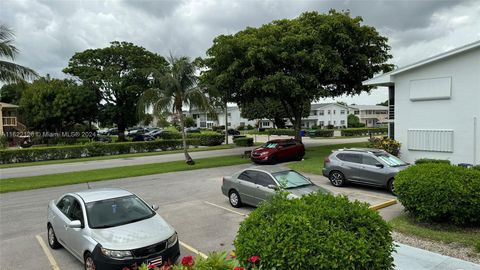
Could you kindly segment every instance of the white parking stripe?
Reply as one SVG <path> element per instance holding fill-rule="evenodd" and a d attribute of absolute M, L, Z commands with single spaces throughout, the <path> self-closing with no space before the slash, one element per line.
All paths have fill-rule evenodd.
<path fill-rule="evenodd" d="M 204 259 L 208 258 L 208 256 L 194 248 L 181 241 L 179 241 L 180 245 L 181 245 L 188 250 L 204 258 Z"/>
<path fill-rule="evenodd" d="M 205 202 L 205 203 L 211 205 L 225 210 L 242 216 L 247 216 L 249 215 L 239 212 L 236 211 L 219 205 L 206 201 Z"/>
<path fill-rule="evenodd" d="M 52 270 L 60 270 L 56 261 L 40 235 L 36 235 L 36 238 L 44 252 L 50 263 L 51 267 Z"/>

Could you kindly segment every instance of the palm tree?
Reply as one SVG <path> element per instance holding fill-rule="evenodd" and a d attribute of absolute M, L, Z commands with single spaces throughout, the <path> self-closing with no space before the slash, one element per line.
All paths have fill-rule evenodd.
<path fill-rule="evenodd" d="M 20 82 L 28 79 L 32 79 L 38 76 L 36 72 L 29 68 L 7 61 L 3 60 L 4 58 L 10 59 L 13 61 L 18 53 L 17 48 L 12 44 L 14 36 L 13 32 L 6 26 L 2 24 L 0 27 L 0 82 L 9 83 Z"/>
<path fill-rule="evenodd" d="M 195 163 L 189 154 L 187 149 L 186 136 L 184 124 L 183 106 L 192 107 L 212 113 L 214 113 L 214 109 L 210 104 L 209 99 L 205 92 L 198 86 L 198 78 L 196 75 L 196 66 L 192 63 L 188 57 L 173 57 L 171 54 L 168 60 L 169 65 L 165 74 L 159 71 L 152 74 L 154 88 L 147 89 L 140 98 L 139 105 L 140 114 L 145 111 L 145 108 L 152 106 L 154 114 L 158 115 L 162 113 L 170 113 L 176 117 L 180 123 L 185 159 L 186 163 L 190 165 Z"/>

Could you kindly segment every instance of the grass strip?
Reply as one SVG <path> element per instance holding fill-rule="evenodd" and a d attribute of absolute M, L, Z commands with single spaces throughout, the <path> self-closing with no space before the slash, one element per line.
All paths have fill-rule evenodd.
<path fill-rule="evenodd" d="M 365 141 L 361 143 L 342 144 L 319 146 L 306 148 L 306 152 L 303 161 L 296 162 L 288 164 L 287 166 L 292 169 L 303 172 L 308 173 L 322 175 L 323 164 L 324 162 L 324 158 L 328 156 L 334 150 L 341 148 L 366 147 L 367 143 Z"/>
<path fill-rule="evenodd" d="M 139 165 L 90 170 L 46 175 L 25 177 L 13 178 L 0 180 L 0 193 L 34 189 L 57 186 L 99 181 L 111 179 L 115 179 L 140 176 L 190 170 L 227 166 L 250 163 L 250 159 L 243 159 L 238 155 L 226 156 L 196 159 L 196 165 L 188 165 L 183 161 L 177 161 Z"/>
<path fill-rule="evenodd" d="M 5 164 L 0 164 L 0 169 L 5 168 L 25 167 L 30 166 L 34 166 L 56 164 L 60 164 L 69 163 L 90 161 L 115 159 L 137 157 L 150 156 L 170 154 L 179 153 L 183 153 L 183 150 L 169 150 L 171 151 L 152 152 L 138 153 L 126 154 L 114 155 L 91 157 L 70 159 L 56 160 L 52 160 L 32 162 L 19 163 Z M 194 148 L 189 148 L 188 152 L 196 152 L 216 150 L 229 149 L 237 147 L 233 144 L 224 145 L 206 147 Z"/>
<path fill-rule="evenodd" d="M 447 224 L 431 224 L 418 222 L 412 217 L 406 214 L 403 214 L 387 222 L 392 226 L 394 230 L 407 235 L 411 235 L 431 240 L 443 242 L 448 244 L 453 243 L 458 243 L 464 246 L 472 247 L 477 253 L 480 253 L 480 228 L 465 228 Z"/>

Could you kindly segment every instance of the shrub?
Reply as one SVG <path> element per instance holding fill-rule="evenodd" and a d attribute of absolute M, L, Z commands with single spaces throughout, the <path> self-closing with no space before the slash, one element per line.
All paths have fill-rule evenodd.
<path fill-rule="evenodd" d="M 419 159 L 415 160 L 415 164 L 420 164 L 431 163 L 435 163 L 450 164 L 450 161 L 448 160 L 435 159 L 421 158 L 423 159 Z"/>
<path fill-rule="evenodd" d="M 477 165 L 472 167 L 473 170 L 477 170 L 480 171 L 480 165 Z"/>
<path fill-rule="evenodd" d="M 266 131 L 268 135 L 280 135 L 295 136 L 296 134 L 295 130 L 291 129 L 267 129 Z"/>
<path fill-rule="evenodd" d="M 4 135 L 0 135 L 0 149 L 6 148 L 8 145 L 7 137 Z"/>
<path fill-rule="evenodd" d="M 155 140 L 157 141 L 143 142 L 104 143 L 96 142 L 83 145 L 65 146 L 34 148 L 7 150 L 0 150 L 0 163 L 2 164 L 51 160 L 55 160 L 77 158 L 99 156 L 124 154 L 131 153 L 152 152 L 161 150 L 176 149 L 180 149 L 183 145 L 181 140 Z M 186 144 L 193 145 L 197 145 L 201 142 L 197 139 L 189 139 Z"/>
<path fill-rule="evenodd" d="M 243 137 L 239 138 L 237 138 L 233 139 L 234 143 L 238 146 L 253 146 L 253 138 Z"/>
<path fill-rule="evenodd" d="M 425 164 L 415 165 L 399 172 L 395 179 L 395 189 L 399 200 L 408 212 L 412 213 L 419 221 L 436 222 L 448 222 L 457 225 L 480 225 L 480 171 L 444 164 L 427 163 Z"/>
<path fill-rule="evenodd" d="M 255 128 L 253 126 L 249 124 L 248 126 L 247 124 L 247 130 L 252 130 Z"/>
<path fill-rule="evenodd" d="M 341 136 L 361 136 L 376 135 L 385 134 L 388 132 L 388 128 L 348 128 L 346 129 L 342 129 L 341 132 Z"/>
<path fill-rule="evenodd" d="M 204 146 L 213 146 L 220 145 L 224 142 L 225 138 L 225 135 L 219 134 L 215 132 L 208 132 L 204 133 L 192 133 L 188 134 L 188 138 L 199 140 L 199 145 Z"/>
<path fill-rule="evenodd" d="M 166 140 L 181 139 L 182 137 L 181 133 L 177 131 L 166 130 L 161 132 L 159 138 Z"/>
<path fill-rule="evenodd" d="M 390 233 L 390 228 L 378 213 L 368 208 L 368 204 L 357 202 L 351 202 L 345 197 L 338 197 L 315 193 L 296 199 L 290 199 L 284 194 L 278 194 L 269 201 L 263 203 L 246 218 L 241 224 L 234 244 L 239 262 L 244 264 L 251 255 L 258 255 L 261 259 L 260 269 L 393 269 L 393 260 L 392 253 L 394 247 Z"/>
<path fill-rule="evenodd" d="M 333 137 L 334 131 L 335 130 L 321 129 L 311 129 L 313 130 L 309 130 L 308 133 L 309 137 Z"/>
<path fill-rule="evenodd" d="M 371 148 L 382 149 L 391 154 L 395 156 L 398 156 L 400 152 L 401 145 L 402 144 L 397 141 L 394 140 L 387 137 L 372 137 L 371 139 L 370 137 L 367 147 Z"/>
<path fill-rule="evenodd" d="M 244 130 L 245 128 L 245 126 L 238 126 L 237 130 L 240 131 Z"/>

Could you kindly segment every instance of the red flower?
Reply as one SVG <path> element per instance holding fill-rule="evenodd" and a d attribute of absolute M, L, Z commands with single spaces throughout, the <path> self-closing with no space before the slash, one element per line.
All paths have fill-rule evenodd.
<path fill-rule="evenodd" d="M 234 270 L 244 270 L 244 268 L 242 267 L 235 267 Z"/>
<path fill-rule="evenodd" d="M 148 264 L 147 267 L 149 269 L 155 269 L 156 267 L 156 266 L 152 264 Z"/>
<path fill-rule="evenodd" d="M 181 264 L 184 266 L 193 266 L 193 257 L 191 256 L 186 256 L 182 258 Z"/>
<path fill-rule="evenodd" d="M 256 262 L 260 261 L 260 257 L 258 256 L 252 256 L 247 260 L 250 262 L 255 264 Z"/>

